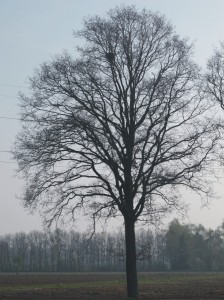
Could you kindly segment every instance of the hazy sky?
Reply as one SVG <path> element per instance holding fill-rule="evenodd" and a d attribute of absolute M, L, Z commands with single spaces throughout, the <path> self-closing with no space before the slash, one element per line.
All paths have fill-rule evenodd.
<path fill-rule="evenodd" d="M 77 44 L 73 37 L 73 30 L 81 29 L 83 17 L 97 14 L 102 15 L 111 8 L 124 4 L 135 5 L 139 8 L 145 8 L 162 13 L 172 22 L 178 34 L 182 37 L 187 37 L 195 43 L 195 60 L 200 66 L 205 66 L 206 60 L 211 54 L 214 47 L 218 45 L 220 41 L 224 41 L 224 0 L 112 0 L 108 1 L 104 0 L 0 0 L 0 234 L 22 231 L 28 231 L 41 228 L 41 221 L 38 214 L 30 215 L 25 211 L 17 197 L 20 193 L 23 182 L 16 177 L 16 163 L 12 161 L 10 153 L 4 152 L 12 149 L 13 143 L 20 127 L 19 121 L 9 118 L 18 118 L 18 91 L 26 92 L 27 87 L 27 77 L 32 75 L 35 68 L 56 54 L 60 54 L 65 48 L 72 52 Z M 191 204 L 186 221 L 197 223 L 201 223 L 205 226 L 214 228 L 220 224 L 224 218 L 224 179 L 214 186 L 219 198 L 212 202 L 209 208 L 201 208 L 201 202 L 197 197 L 190 193 L 184 195 L 184 199 Z"/>

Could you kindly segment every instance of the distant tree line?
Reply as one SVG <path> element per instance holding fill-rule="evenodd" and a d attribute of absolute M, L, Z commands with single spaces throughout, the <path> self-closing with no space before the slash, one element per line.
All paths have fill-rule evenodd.
<path fill-rule="evenodd" d="M 124 233 L 120 232 L 114 233 L 96 233 L 91 240 L 83 233 L 73 231 L 67 232 L 57 228 L 56 230 L 48 232 L 33 231 L 30 233 L 19 233 L 8 235 L 0 236 L 0 272 L 74 272 L 125 271 L 125 262 Z M 153 231 L 147 230 L 139 230 L 137 233 L 137 245 L 138 271 L 180 271 L 184 270 L 199 271 L 224 271 L 224 223 L 215 230 L 207 229 L 201 225 L 197 226 L 190 224 L 187 225 L 179 223 L 175 218 L 170 224 L 167 230 Z"/>

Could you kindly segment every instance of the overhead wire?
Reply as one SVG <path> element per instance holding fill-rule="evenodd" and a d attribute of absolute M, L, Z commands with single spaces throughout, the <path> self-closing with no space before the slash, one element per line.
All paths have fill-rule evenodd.
<path fill-rule="evenodd" d="M 16 164 L 15 160 L 14 162 L 13 162 L 1 160 L 0 159 L 0 163 L 11 164 Z"/>
<path fill-rule="evenodd" d="M 26 122 L 34 122 L 31 120 L 23 120 L 19 118 L 13 117 L 0 116 L 0 119 L 12 120 L 16 120 Z M 6 86 L 17 87 L 24 88 L 22 87 L 28 88 L 28 86 L 18 85 L 11 84 L 5 83 L 1 83 L 0 81 L 0 86 Z M 20 99 L 19 97 L 15 96 L 8 95 L 2 94 L 0 94 L 0 97 L 5 97 L 15 99 Z"/>
<path fill-rule="evenodd" d="M 8 83 L 4 83 L 0 82 L 0 86 L 6 86 L 20 88 L 29 88 L 29 86 L 25 85 L 20 85 Z"/>
<path fill-rule="evenodd" d="M 21 121 L 23 120 L 18 118 L 12 117 L 10 117 L 0 116 L 0 119 L 15 120 Z"/>
<path fill-rule="evenodd" d="M 0 86 L 7 86 L 14 87 L 25 88 L 23 87 L 27 88 L 26 86 L 20 85 L 11 84 L 5 83 L 0 82 Z M 21 121 L 21 119 L 13 117 L 0 116 L 0 119 L 15 120 Z M 0 97 L 5 97 L 15 99 L 19 99 L 19 97 L 15 96 L 8 95 L 2 94 L 0 94 Z"/>
<path fill-rule="evenodd" d="M 15 160 L 13 161 L 0 160 L 0 163 L 9 164 L 16 164 L 16 161 Z M 0 153 L 13 153 L 11 151 L 7 150 L 0 150 Z"/>
<path fill-rule="evenodd" d="M 4 83 L 0 82 L 0 86 L 4 86 L 20 88 L 27 88 L 27 86 L 19 85 Z M 13 117 L 0 116 L 0 119 L 13 120 L 21 121 L 21 119 Z M 16 164 L 16 161 L 12 161 L 0 160 L 0 163 L 3 164 Z M 20 99 L 18 97 L 9 95 L 1 94 L 0 93 L 0 97 L 4 97 L 16 99 Z M 0 150 L 0 153 L 11 153 L 11 151 L 7 150 Z"/>

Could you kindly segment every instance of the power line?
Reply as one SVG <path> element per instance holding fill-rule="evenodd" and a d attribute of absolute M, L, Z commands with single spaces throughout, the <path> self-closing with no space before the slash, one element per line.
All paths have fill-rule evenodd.
<path fill-rule="evenodd" d="M 30 88 L 28 86 L 22 85 L 11 84 L 5 83 L 0 83 L 1 86 L 7 86 L 19 88 Z"/>
<path fill-rule="evenodd" d="M 15 120 L 22 121 L 22 119 L 11 117 L 0 116 L 0 119 Z"/>
<path fill-rule="evenodd" d="M 34 120 L 28 120 L 12 117 L 10 117 L 0 116 L 0 119 L 13 120 L 15 120 L 25 122 L 37 122 Z"/>
<path fill-rule="evenodd" d="M 33 120 L 26 120 L 18 118 L 12 117 L 10 117 L 0 116 L 0 119 L 13 120 L 21 121 L 26 122 L 36 122 Z"/>
<path fill-rule="evenodd" d="M 0 160 L 0 163 L 12 164 L 16 164 L 16 162 L 12 162 L 8 161 Z"/>

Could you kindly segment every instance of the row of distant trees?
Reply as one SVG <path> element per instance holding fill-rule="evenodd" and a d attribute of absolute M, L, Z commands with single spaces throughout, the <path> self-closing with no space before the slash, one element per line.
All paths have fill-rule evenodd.
<path fill-rule="evenodd" d="M 124 234 L 119 231 L 119 233 L 105 233 L 95 234 L 91 240 L 83 233 L 73 231 L 67 232 L 59 229 L 49 232 L 44 232 L 34 231 L 30 233 L 18 233 L 0 237 L 0 271 L 9 271 L 18 272 L 22 271 L 33 272 L 76 272 L 91 271 L 95 272 L 100 271 L 125 271 L 125 261 Z M 175 220 L 170 223 L 168 230 L 153 231 L 147 230 L 139 230 L 137 233 L 137 265 L 139 271 L 163 271 L 198 270 L 219 271 L 224 270 L 224 224 L 215 230 L 206 229 L 202 226 L 188 225 L 180 224 L 178 220 Z"/>

